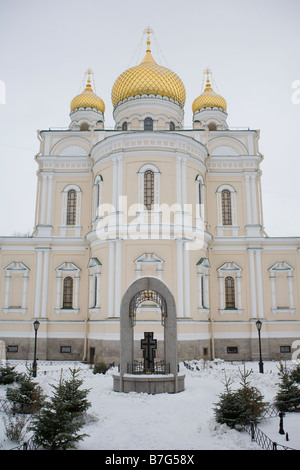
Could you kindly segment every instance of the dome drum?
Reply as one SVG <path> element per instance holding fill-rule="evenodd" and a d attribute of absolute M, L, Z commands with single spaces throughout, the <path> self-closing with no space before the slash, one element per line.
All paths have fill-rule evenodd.
<path fill-rule="evenodd" d="M 183 125 L 184 113 L 183 109 L 173 102 L 167 99 L 163 99 L 162 97 L 148 96 L 144 96 L 137 98 L 129 99 L 123 102 L 119 103 L 112 113 L 116 124 L 115 129 L 122 129 L 123 122 L 127 122 L 127 130 L 144 130 L 144 120 L 149 116 L 153 121 L 153 130 L 170 130 L 170 121 L 174 124 L 175 129 L 182 129 Z"/>

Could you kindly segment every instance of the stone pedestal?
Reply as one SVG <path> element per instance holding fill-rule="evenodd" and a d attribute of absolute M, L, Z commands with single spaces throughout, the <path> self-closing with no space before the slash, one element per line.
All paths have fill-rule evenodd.
<path fill-rule="evenodd" d="M 153 394 L 168 393 L 176 393 L 181 392 L 185 389 L 184 384 L 185 374 L 179 374 L 175 377 L 174 374 L 160 375 L 144 375 L 124 374 L 122 379 L 123 385 L 123 390 L 121 390 L 120 378 L 120 374 L 115 374 L 113 377 L 114 382 L 113 386 L 115 391 L 127 393 L 132 392 Z"/>

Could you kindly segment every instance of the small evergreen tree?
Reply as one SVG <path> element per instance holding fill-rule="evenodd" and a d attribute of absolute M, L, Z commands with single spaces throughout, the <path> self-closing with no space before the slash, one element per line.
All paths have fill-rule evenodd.
<path fill-rule="evenodd" d="M 64 405 L 66 411 L 70 412 L 74 417 L 82 415 L 91 405 L 87 398 L 89 391 L 88 389 L 80 389 L 84 381 L 78 378 L 81 369 L 73 369 L 69 369 L 71 375 L 71 379 L 63 381 L 61 380 L 58 386 L 53 386 L 54 390 L 55 390 L 53 399 L 53 403 L 58 405 L 61 401 Z"/>
<path fill-rule="evenodd" d="M 8 364 L 0 366 L 0 384 L 7 385 L 7 384 L 11 384 L 16 381 L 17 381 L 20 376 L 21 375 L 16 372 L 15 371 L 15 366 L 11 366 Z"/>
<path fill-rule="evenodd" d="M 93 374 L 99 374 L 97 373 L 104 374 L 105 374 L 109 368 L 109 367 L 106 363 L 102 362 L 98 362 L 94 364 Z"/>
<path fill-rule="evenodd" d="M 38 384 L 34 382 L 31 376 L 22 373 L 18 379 L 19 386 L 15 388 L 9 387 L 6 392 L 6 397 L 8 401 L 12 402 L 14 411 L 24 413 L 34 413 L 38 411 L 42 406 L 44 402 L 43 392 L 41 388 Z"/>
<path fill-rule="evenodd" d="M 279 389 L 275 397 L 275 405 L 279 410 L 284 412 L 296 410 L 300 408 L 300 389 L 298 385 L 295 380 L 295 374 L 297 376 L 293 371 L 289 371 L 282 367 L 279 374 L 280 378 Z"/>
<path fill-rule="evenodd" d="M 263 397 L 257 388 L 251 387 L 248 378 L 253 371 L 246 372 L 244 368 L 244 373 L 241 373 L 242 380 L 241 381 L 241 388 L 233 392 L 230 389 L 231 381 L 225 380 L 225 393 L 220 395 L 220 399 L 215 410 L 216 421 L 221 424 L 226 424 L 230 427 L 233 428 L 239 425 L 243 426 L 243 425 L 248 424 L 250 420 L 256 423 L 261 416 L 267 404 L 263 402 Z"/>
<path fill-rule="evenodd" d="M 243 412 L 240 417 L 240 424 L 247 424 L 250 420 L 257 424 L 262 414 L 266 407 L 266 403 L 263 400 L 263 396 L 257 388 L 250 385 L 248 378 L 251 374 L 253 372 L 252 369 L 250 371 L 246 371 L 244 365 L 244 370 L 243 374 L 240 370 L 241 378 L 241 388 L 237 392 L 236 398 L 240 402 Z"/>
<path fill-rule="evenodd" d="M 75 448 L 78 441 L 82 440 L 87 435 L 78 433 L 83 424 L 82 416 L 90 405 L 86 398 L 89 390 L 78 390 L 84 381 L 77 379 L 79 371 L 74 369 L 71 373 L 71 380 L 67 381 L 60 381 L 59 386 L 52 386 L 54 389 L 53 397 L 46 404 L 38 416 L 34 418 L 31 428 L 34 432 L 34 440 L 36 444 L 50 450 L 68 449 Z"/>
<path fill-rule="evenodd" d="M 292 378 L 294 382 L 299 383 L 300 383 L 300 364 L 296 364 L 298 365 L 291 371 L 291 378 Z"/>
<path fill-rule="evenodd" d="M 214 409 L 215 413 L 216 421 L 221 424 L 225 424 L 232 428 L 239 424 L 240 420 L 241 413 L 243 413 L 243 409 L 239 400 L 236 399 L 236 392 L 234 392 L 229 388 L 232 384 L 231 380 L 225 378 L 225 392 L 220 395 L 220 399 L 218 403 L 216 408 Z"/>

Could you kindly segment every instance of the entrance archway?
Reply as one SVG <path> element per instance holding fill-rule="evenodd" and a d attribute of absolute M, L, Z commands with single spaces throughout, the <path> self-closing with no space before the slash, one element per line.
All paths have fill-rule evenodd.
<path fill-rule="evenodd" d="M 142 277 L 133 282 L 127 289 L 121 301 L 120 316 L 120 373 L 114 376 L 114 390 L 124 392 L 135 391 L 153 393 L 160 393 L 164 392 L 173 393 L 184 390 L 184 376 L 178 374 L 177 353 L 177 324 L 175 299 L 167 285 L 159 279 L 154 277 Z M 164 329 L 164 361 L 167 366 L 167 374 L 157 374 L 153 373 L 136 375 L 131 373 L 130 365 L 134 363 L 134 340 L 133 331 L 136 308 L 148 296 L 160 307 Z"/>

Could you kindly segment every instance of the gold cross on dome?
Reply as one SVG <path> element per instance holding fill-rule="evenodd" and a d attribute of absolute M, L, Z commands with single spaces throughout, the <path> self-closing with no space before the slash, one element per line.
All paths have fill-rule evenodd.
<path fill-rule="evenodd" d="M 150 38 L 150 34 L 154 35 L 154 31 L 148 26 L 149 27 L 146 27 L 144 31 L 143 32 L 143 33 L 148 35 L 148 41 Z"/>

